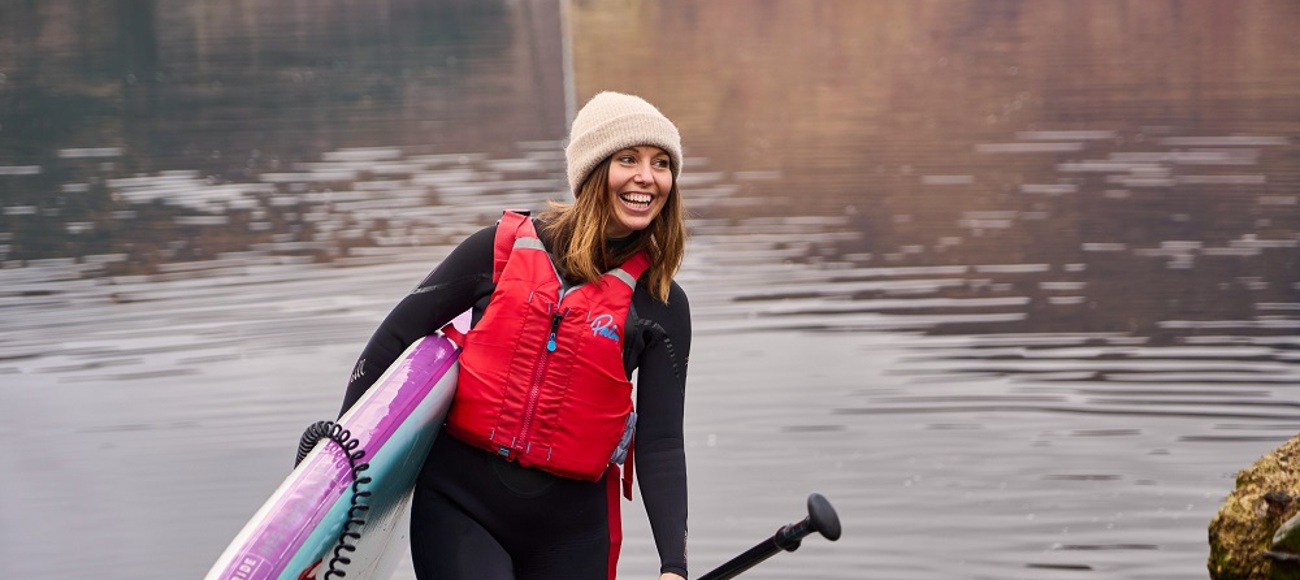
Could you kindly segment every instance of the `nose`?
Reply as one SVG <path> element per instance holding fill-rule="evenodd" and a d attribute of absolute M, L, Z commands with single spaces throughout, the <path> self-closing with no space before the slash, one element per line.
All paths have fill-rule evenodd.
<path fill-rule="evenodd" d="M 653 179 L 652 168 L 650 163 L 639 163 L 635 174 L 634 175 L 634 180 L 639 184 L 647 184 L 651 183 Z"/>

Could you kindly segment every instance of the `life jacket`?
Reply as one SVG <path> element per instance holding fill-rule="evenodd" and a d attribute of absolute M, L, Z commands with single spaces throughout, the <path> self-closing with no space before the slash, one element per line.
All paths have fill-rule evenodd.
<path fill-rule="evenodd" d="M 624 368 L 623 349 L 627 335 L 626 322 L 636 281 L 650 265 L 644 251 L 592 282 L 566 288 L 527 215 L 507 211 L 497 226 L 494 256 L 495 291 L 478 324 L 465 335 L 457 389 L 446 425 L 447 431 L 461 440 L 511 460 L 565 477 L 596 481 L 629 452 L 635 423 L 631 385 Z"/>

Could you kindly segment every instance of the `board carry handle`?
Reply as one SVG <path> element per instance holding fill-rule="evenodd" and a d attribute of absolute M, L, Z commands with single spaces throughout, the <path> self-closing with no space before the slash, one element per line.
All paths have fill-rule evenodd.
<path fill-rule="evenodd" d="M 816 531 L 830 541 L 837 541 L 842 533 L 838 516 L 829 501 L 823 496 L 814 492 L 807 499 L 808 516 L 801 521 L 783 526 L 771 537 L 702 576 L 698 580 L 725 580 L 735 577 L 774 555 L 782 551 L 794 551 L 800 547 L 802 539 Z"/>

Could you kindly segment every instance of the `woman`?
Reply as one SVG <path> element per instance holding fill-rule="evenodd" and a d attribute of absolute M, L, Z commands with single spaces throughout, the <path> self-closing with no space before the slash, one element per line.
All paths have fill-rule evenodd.
<path fill-rule="evenodd" d="M 390 313 L 362 352 L 342 406 L 346 411 L 410 343 L 443 327 L 458 314 L 472 308 L 472 328 L 465 340 L 459 385 L 444 434 L 436 440 L 417 483 L 412 509 L 411 542 L 417 577 L 424 579 L 613 579 L 621 535 L 618 518 L 619 487 L 630 485 L 631 460 L 621 476 L 617 464 L 632 455 L 661 562 L 661 580 L 685 579 L 687 495 L 682 425 L 686 368 L 691 336 L 689 304 L 673 277 L 681 263 L 685 235 L 677 178 L 683 163 L 678 129 L 651 104 L 632 95 L 606 92 L 593 97 L 574 118 L 566 151 L 568 182 L 575 199 L 534 220 L 507 212 L 500 223 L 471 235 Z M 631 412 L 631 374 L 638 371 L 635 413 Z"/>

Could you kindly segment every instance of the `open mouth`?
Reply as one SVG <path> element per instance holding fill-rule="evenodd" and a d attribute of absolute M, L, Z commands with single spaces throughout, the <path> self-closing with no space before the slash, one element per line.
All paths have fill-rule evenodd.
<path fill-rule="evenodd" d="M 653 196 L 648 194 L 640 193 L 624 193 L 619 196 L 624 203 L 631 208 L 637 210 L 645 210 L 649 209 L 653 200 Z"/>

